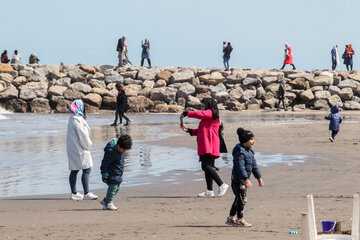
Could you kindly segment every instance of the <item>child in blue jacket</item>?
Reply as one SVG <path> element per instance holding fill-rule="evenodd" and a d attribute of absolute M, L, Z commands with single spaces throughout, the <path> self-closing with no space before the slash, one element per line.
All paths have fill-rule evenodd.
<path fill-rule="evenodd" d="M 235 146 L 232 153 L 233 155 L 233 170 L 232 168 L 231 186 L 235 196 L 235 199 L 233 203 L 231 208 L 230 213 L 227 219 L 226 224 L 237 226 L 249 227 L 253 225 L 244 220 L 243 215 L 244 207 L 247 201 L 247 197 L 246 194 L 247 188 L 251 188 L 252 184 L 250 180 L 251 173 L 253 173 L 255 177 L 258 181 L 259 186 L 262 187 L 264 183 L 261 177 L 261 174 L 254 157 L 254 151 L 251 149 L 255 142 L 255 138 L 252 132 L 238 127 L 237 132 L 240 143 Z M 237 215 L 237 218 L 234 216 Z"/>
<path fill-rule="evenodd" d="M 108 188 L 106 196 L 101 202 L 104 210 L 117 210 L 113 203 L 113 200 L 118 191 L 119 191 L 121 182 L 123 181 L 122 177 L 124 169 L 124 153 L 132 147 L 132 141 L 131 136 L 127 135 L 121 135 L 118 139 L 114 138 L 106 145 L 104 149 L 105 153 L 100 167 L 102 176 L 102 181 L 108 185 Z"/>
<path fill-rule="evenodd" d="M 335 105 L 331 107 L 331 114 L 330 114 L 327 116 L 325 116 L 325 119 L 330 120 L 329 126 L 329 130 L 332 131 L 331 136 L 329 139 L 332 143 L 335 139 L 336 134 L 337 135 L 339 131 L 339 127 L 342 122 L 342 117 L 339 113 L 339 107 L 336 105 Z"/>

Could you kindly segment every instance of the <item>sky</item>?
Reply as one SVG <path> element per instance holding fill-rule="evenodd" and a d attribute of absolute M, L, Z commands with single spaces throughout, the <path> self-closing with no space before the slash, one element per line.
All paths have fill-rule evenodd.
<path fill-rule="evenodd" d="M 79 64 L 96 65 L 105 64 L 116 65 L 118 61 L 116 47 L 118 39 L 125 34 L 127 43 L 129 52 L 129 59 L 136 65 L 140 65 L 141 57 L 141 40 L 148 38 L 151 44 L 150 55 L 153 66 L 208 67 L 222 67 L 222 41 L 230 41 L 234 49 L 231 55 L 230 66 L 242 68 L 281 68 L 284 54 L 284 43 L 289 42 L 292 47 L 295 66 L 299 69 L 320 69 L 331 68 L 330 52 L 334 44 L 338 44 L 340 59 L 346 43 L 352 43 L 355 52 L 354 61 L 354 68 L 359 70 L 360 60 L 356 53 L 360 48 L 360 33 L 359 29 L 360 19 L 360 0 L 230 0 L 226 1 L 210 0 L 101 0 L 23 0 L 9 1 L 1 0 L 1 23 L 0 51 L 7 50 L 10 58 L 16 48 L 19 52 L 24 63 L 28 63 L 29 54 L 36 52 L 42 64 L 58 64 L 62 61 L 66 64 Z M 341 63 L 339 69 L 346 69 Z"/>

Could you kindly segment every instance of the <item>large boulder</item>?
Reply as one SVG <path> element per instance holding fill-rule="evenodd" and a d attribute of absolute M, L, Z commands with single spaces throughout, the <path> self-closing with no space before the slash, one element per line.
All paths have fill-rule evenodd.
<path fill-rule="evenodd" d="M 333 84 L 333 78 L 328 76 L 318 76 L 311 80 L 309 80 L 310 85 L 313 86 L 329 86 Z"/>
<path fill-rule="evenodd" d="M 242 82 L 243 78 L 238 74 L 234 75 L 236 74 L 231 74 L 233 75 L 229 75 L 224 82 L 226 84 L 240 84 Z"/>
<path fill-rule="evenodd" d="M 72 102 L 68 100 L 62 99 L 64 100 L 59 101 L 55 108 L 55 112 L 58 113 L 68 113 L 69 111 L 69 106 L 70 106 Z"/>
<path fill-rule="evenodd" d="M 222 83 L 217 84 L 215 87 L 214 86 L 211 90 L 211 96 L 214 97 L 215 97 L 216 93 L 221 92 L 226 92 L 226 88 L 224 84 Z"/>
<path fill-rule="evenodd" d="M 267 76 L 269 77 L 264 77 L 262 80 L 262 82 L 265 87 L 273 83 L 276 83 L 278 79 L 277 77 L 271 76 Z"/>
<path fill-rule="evenodd" d="M 355 101 L 346 101 L 344 104 L 343 108 L 345 109 L 343 110 L 360 110 L 360 103 L 359 103 Z"/>
<path fill-rule="evenodd" d="M 162 88 L 155 88 L 151 90 L 150 95 L 150 100 L 155 101 L 163 101 L 169 104 L 170 103 L 175 103 L 176 97 L 177 89 L 168 87 L 164 87 Z"/>
<path fill-rule="evenodd" d="M 116 109 L 117 99 L 116 97 L 104 96 L 102 100 L 102 104 L 101 108 L 106 109 Z"/>
<path fill-rule="evenodd" d="M 141 80 L 136 80 L 129 78 L 127 78 L 123 80 L 123 85 L 126 85 L 124 86 L 134 84 L 139 85 L 143 85 L 143 81 Z M 148 83 L 151 82 L 155 82 L 152 80 L 145 80 L 144 82 Z"/>
<path fill-rule="evenodd" d="M 80 69 L 85 72 L 91 74 L 95 74 L 96 72 L 96 71 L 95 67 L 91 66 L 84 65 L 80 65 Z"/>
<path fill-rule="evenodd" d="M 195 97 L 189 95 L 187 100 L 186 107 L 188 107 L 196 109 L 201 109 L 201 102 L 199 98 Z"/>
<path fill-rule="evenodd" d="M 353 92 L 351 88 L 343 88 L 338 94 L 338 95 L 341 99 L 343 101 L 351 100 L 353 96 Z"/>
<path fill-rule="evenodd" d="M 340 88 L 339 88 L 336 86 L 332 86 L 334 85 L 330 86 L 329 87 L 329 93 L 330 91 L 331 95 L 335 95 L 339 93 L 340 92 Z"/>
<path fill-rule="evenodd" d="M 244 91 L 241 97 L 241 101 L 246 102 L 256 97 L 257 92 L 256 90 L 252 90 L 248 89 Z"/>
<path fill-rule="evenodd" d="M 74 69 L 70 71 L 69 71 L 67 76 L 70 78 L 71 78 L 72 82 L 80 82 L 84 83 L 86 82 L 86 78 L 85 77 L 87 73 L 83 71 L 78 68 L 76 68 Z"/>
<path fill-rule="evenodd" d="M 236 100 L 232 100 L 226 103 L 225 104 L 225 108 L 226 110 L 235 111 L 241 111 L 246 109 L 246 107 L 244 103 L 241 103 Z"/>
<path fill-rule="evenodd" d="M 49 83 L 41 81 L 43 82 L 30 82 L 26 84 L 19 87 L 20 92 L 19 97 L 20 99 L 27 100 L 31 100 L 35 98 L 46 98 L 48 94 L 47 89 L 48 91 L 48 84 Z"/>
<path fill-rule="evenodd" d="M 331 95 L 329 91 L 319 91 L 315 92 L 315 98 L 316 100 L 321 99 L 325 99 L 325 100 L 329 98 Z"/>
<path fill-rule="evenodd" d="M 360 82 L 360 73 L 356 72 L 358 73 L 353 73 L 349 75 L 349 78 L 354 80 L 358 82 Z"/>
<path fill-rule="evenodd" d="M 31 112 L 38 113 L 51 113 L 51 109 L 50 107 L 49 100 L 44 98 L 34 98 L 30 103 L 30 108 Z"/>
<path fill-rule="evenodd" d="M 5 73 L 0 73 L 0 80 L 4 81 L 8 83 L 13 83 L 11 82 L 15 79 L 14 78 L 11 74 Z"/>
<path fill-rule="evenodd" d="M 19 94 L 17 89 L 14 85 L 10 84 L 4 89 L 6 90 L 1 91 L 0 94 L 0 100 L 6 100 L 18 98 L 18 94 Z"/>
<path fill-rule="evenodd" d="M 168 105 L 168 112 L 175 113 L 179 112 L 183 112 L 184 108 L 183 106 L 178 105 L 174 105 L 170 104 L 172 105 Z"/>
<path fill-rule="evenodd" d="M 80 82 L 76 82 L 74 83 L 73 83 L 68 87 L 72 90 L 84 93 L 85 94 L 91 93 L 92 91 L 91 87 L 88 85 Z"/>
<path fill-rule="evenodd" d="M 278 91 L 280 84 L 278 83 L 274 83 L 269 85 L 265 88 L 266 91 L 270 91 L 274 93 Z"/>
<path fill-rule="evenodd" d="M 276 108 L 275 107 L 277 103 L 277 99 L 275 98 L 269 98 L 263 101 L 264 108 L 265 107 L 272 108 Z"/>
<path fill-rule="evenodd" d="M 166 83 L 170 81 L 171 75 L 172 73 L 170 71 L 166 70 L 164 71 L 162 71 L 156 74 L 156 78 L 159 80 L 165 80 Z"/>
<path fill-rule="evenodd" d="M 108 96 L 109 92 L 107 89 L 103 88 L 92 88 L 92 93 L 94 93 L 98 94 L 102 96 Z"/>
<path fill-rule="evenodd" d="M 156 79 L 156 75 L 158 71 L 158 70 L 154 68 L 146 69 L 148 68 L 144 68 L 140 69 L 137 75 L 137 79 L 140 80 L 144 81 L 145 80 L 151 80 L 155 81 Z"/>
<path fill-rule="evenodd" d="M 243 93 L 243 89 L 241 87 L 237 87 L 237 88 L 232 89 L 229 94 L 230 95 L 230 99 L 236 100 L 240 100 Z"/>
<path fill-rule="evenodd" d="M 340 106 L 338 107 L 343 107 L 343 103 L 341 99 L 338 95 L 332 95 L 328 100 L 328 102 L 331 107 L 335 105 Z"/>
<path fill-rule="evenodd" d="M 166 87 L 167 83 L 165 80 L 160 79 L 160 80 L 157 81 L 154 87 L 157 88 Z"/>
<path fill-rule="evenodd" d="M 120 75 L 126 79 L 127 78 L 136 79 L 136 77 L 138 73 L 138 71 L 127 71 L 125 72 L 121 72 Z"/>
<path fill-rule="evenodd" d="M 215 98 L 218 102 L 219 103 L 223 103 L 227 101 L 228 99 L 229 101 L 230 96 L 228 92 L 217 92 L 214 97 L 215 97 Z"/>
<path fill-rule="evenodd" d="M 85 95 L 84 93 L 70 89 L 67 89 L 63 94 L 65 99 L 68 100 L 72 101 L 78 99 L 82 99 Z"/>
<path fill-rule="evenodd" d="M 93 77 L 93 79 L 104 80 L 105 79 L 105 75 L 103 73 L 97 72 L 93 75 L 92 79 Z"/>
<path fill-rule="evenodd" d="M 51 96 L 53 95 L 58 96 L 62 96 L 65 91 L 66 90 L 69 88 L 62 86 L 51 86 L 48 90 L 48 95 Z"/>
<path fill-rule="evenodd" d="M 5 107 L 8 111 L 16 112 L 25 113 L 27 112 L 28 104 L 26 101 L 19 99 L 12 99 L 8 101 L 7 100 Z"/>
<path fill-rule="evenodd" d="M 39 68 L 37 68 L 34 70 L 35 74 L 36 75 L 41 76 L 47 78 L 52 72 L 52 70 L 47 66 L 43 66 Z"/>
<path fill-rule="evenodd" d="M 354 80 L 348 79 L 344 79 L 346 80 L 341 81 L 338 86 L 340 89 L 345 88 L 351 88 L 354 92 L 360 85 L 360 83 Z"/>
<path fill-rule="evenodd" d="M 203 75 L 199 77 L 200 81 L 201 81 L 208 85 L 216 85 L 224 81 L 225 79 L 223 75 L 219 72 L 212 72 L 211 74 Z"/>
<path fill-rule="evenodd" d="M 305 78 L 296 78 L 288 83 L 295 89 L 307 89 L 307 87 L 308 87 L 306 83 Z"/>
<path fill-rule="evenodd" d="M 260 110 L 262 102 L 263 101 L 253 98 L 255 99 L 252 99 L 246 102 L 246 106 L 247 110 Z"/>
<path fill-rule="evenodd" d="M 171 76 L 171 80 L 170 81 L 174 83 L 191 82 L 192 80 L 195 76 L 193 71 L 188 69 L 186 69 L 181 71 L 173 73 Z"/>
<path fill-rule="evenodd" d="M 137 96 L 139 91 L 143 88 L 139 85 L 133 84 L 130 85 L 128 85 L 124 87 L 125 93 L 128 96 Z"/>
<path fill-rule="evenodd" d="M 118 82 L 122 83 L 121 82 L 125 79 L 119 74 L 114 74 L 110 75 L 106 75 L 105 77 L 105 81 L 106 85 L 111 84 L 109 83 L 114 83 L 116 84 Z"/>
<path fill-rule="evenodd" d="M 92 88 L 106 88 L 106 85 L 104 81 L 99 80 L 95 79 L 91 79 L 88 83 Z"/>
<path fill-rule="evenodd" d="M 16 78 L 15 78 L 13 82 L 11 83 L 16 87 L 20 87 L 21 85 L 25 85 L 28 81 L 26 77 L 20 76 Z"/>
<path fill-rule="evenodd" d="M 185 82 L 186 83 L 181 84 L 180 88 L 178 90 L 177 94 L 177 98 L 184 98 L 186 99 L 188 95 L 194 95 L 196 90 L 194 86 L 189 83 Z"/>
<path fill-rule="evenodd" d="M 204 93 L 208 93 L 210 90 L 211 92 L 211 90 L 210 86 L 204 85 L 197 85 L 196 88 L 196 93 L 199 94 Z"/>
<path fill-rule="evenodd" d="M 252 78 L 248 77 L 246 78 L 242 81 L 242 84 L 245 86 L 251 85 L 256 86 L 261 83 L 260 79 L 258 78 Z"/>
<path fill-rule="evenodd" d="M 303 72 L 301 73 L 288 74 L 290 75 L 286 76 L 291 79 L 302 78 L 303 78 L 309 81 L 312 80 L 313 80 L 314 76 L 314 74 Z"/>
<path fill-rule="evenodd" d="M 71 78 L 65 77 L 63 78 L 61 78 L 57 80 L 56 81 L 54 85 L 69 87 L 71 84 Z"/>
<path fill-rule="evenodd" d="M 142 89 L 138 92 L 138 95 L 143 95 L 141 96 L 149 97 L 150 95 L 150 91 L 151 93 L 152 88 L 148 87 L 146 87 Z"/>
<path fill-rule="evenodd" d="M 312 91 L 310 90 L 312 89 L 309 89 L 305 91 L 300 94 L 300 98 L 303 100 L 307 101 L 311 101 L 315 99 L 315 97 Z"/>
<path fill-rule="evenodd" d="M 101 106 L 102 100 L 101 96 L 98 94 L 94 93 L 91 93 L 87 94 L 84 98 L 83 96 L 83 101 L 86 103 L 91 104 L 89 105 L 95 106 L 99 108 Z"/>
<path fill-rule="evenodd" d="M 328 110 L 329 108 L 329 106 L 327 100 L 323 99 L 318 99 L 320 100 L 316 100 L 314 103 L 314 109 L 321 110 L 319 109 L 324 110 Z"/>
<path fill-rule="evenodd" d="M 128 103 L 131 111 L 140 112 L 145 112 L 145 110 L 149 110 L 154 107 L 154 102 L 143 96 L 136 96 L 132 97 L 129 97 L 128 99 Z"/>
<path fill-rule="evenodd" d="M 155 85 L 155 81 L 151 80 L 146 80 L 142 83 L 142 87 L 144 88 L 146 87 L 153 88 Z"/>

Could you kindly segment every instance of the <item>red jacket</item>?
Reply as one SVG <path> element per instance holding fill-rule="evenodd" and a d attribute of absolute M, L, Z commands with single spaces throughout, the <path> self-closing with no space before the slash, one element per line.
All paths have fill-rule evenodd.
<path fill-rule="evenodd" d="M 292 51 L 291 46 L 289 46 L 288 49 L 288 54 L 285 59 L 284 61 L 284 65 L 287 64 L 293 64 Z M 286 55 L 286 49 L 284 50 L 285 52 Z"/>
<path fill-rule="evenodd" d="M 198 156 L 201 156 L 205 154 L 210 154 L 216 158 L 220 158 L 220 143 L 219 134 L 220 118 L 214 120 L 212 110 L 208 109 L 203 111 L 188 111 L 188 118 L 196 118 L 201 120 L 198 129 L 192 129 L 191 136 L 197 136 L 197 144 Z"/>

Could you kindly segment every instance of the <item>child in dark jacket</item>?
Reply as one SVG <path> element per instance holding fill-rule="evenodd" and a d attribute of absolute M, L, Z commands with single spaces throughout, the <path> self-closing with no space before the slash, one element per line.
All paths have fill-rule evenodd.
<path fill-rule="evenodd" d="M 339 107 L 336 105 L 335 105 L 331 107 L 331 114 L 330 114 L 327 116 L 325 116 L 325 119 L 330 120 L 329 126 L 329 130 L 332 131 L 331 137 L 329 139 L 332 143 L 335 139 L 336 134 L 337 135 L 339 131 L 339 127 L 342 122 L 342 116 L 338 113 L 339 111 Z"/>
<path fill-rule="evenodd" d="M 104 210 L 117 210 L 113 203 L 113 200 L 118 191 L 119 191 L 121 182 L 123 181 L 122 177 L 124 169 L 124 153 L 132 147 L 132 138 L 128 135 L 121 135 L 118 139 L 114 138 L 105 146 L 104 151 L 105 151 L 101 166 L 102 181 L 108 185 L 108 188 L 106 196 L 101 202 Z"/>
<path fill-rule="evenodd" d="M 249 227 L 253 226 L 243 218 L 243 213 L 244 207 L 247 201 L 247 194 L 246 196 L 247 188 L 252 188 L 252 184 L 250 180 L 251 173 L 253 173 L 255 177 L 258 181 L 259 186 L 262 187 L 264 184 L 262 179 L 261 174 L 254 157 L 254 151 L 251 149 L 255 142 L 254 136 L 252 132 L 238 127 L 237 132 L 240 143 L 235 146 L 233 150 L 233 165 L 231 182 L 231 186 L 235 196 L 235 199 L 232 205 L 229 216 L 227 219 L 226 224 L 237 226 Z M 237 218 L 234 216 L 237 215 Z"/>

